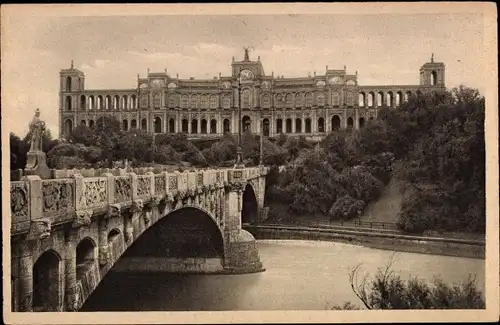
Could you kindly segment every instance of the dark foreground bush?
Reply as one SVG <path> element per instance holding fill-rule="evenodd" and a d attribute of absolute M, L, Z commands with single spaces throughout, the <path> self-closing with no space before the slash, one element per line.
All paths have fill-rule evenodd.
<path fill-rule="evenodd" d="M 460 285 L 451 285 L 445 284 L 442 280 L 436 279 L 432 285 L 430 285 L 417 278 L 413 278 L 407 281 L 403 280 L 390 269 L 392 265 L 392 260 L 384 270 L 379 270 L 373 279 L 366 277 L 358 280 L 358 275 L 360 268 L 360 264 L 350 272 L 350 283 L 353 291 L 367 309 L 481 309 L 485 309 L 485 302 L 482 294 L 477 288 L 475 278 L 471 276 Z M 350 302 L 346 302 L 343 306 L 335 306 L 331 308 L 334 310 L 352 310 L 360 308 Z"/>

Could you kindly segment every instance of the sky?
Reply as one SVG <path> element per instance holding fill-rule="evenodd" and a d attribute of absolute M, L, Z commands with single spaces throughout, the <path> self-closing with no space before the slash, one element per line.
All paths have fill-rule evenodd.
<path fill-rule="evenodd" d="M 85 72 L 86 89 L 136 88 L 138 74 L 145 76 L 148 70 L 162 72 L 166 69 L 171 76 L 178 74 L 180 78 L 212 78 L 220 74 L 229 76 L 232 57 L 242 61 L 244 53 L 243 47 L 251 47 L 250 58 L 255 61 L 259 55 L 266 74 L 283 75 L 287 77 L 299 77 L 314 73 L 323 74 L 328 64 L 329 69 L 342 69 L 346 64 L 348 73 L 358 72 L 359 85 L 419 84 L 419 66 L 429 61 L 432 53 L 436 62 L 444 62 L 446 66 L 446 84 L 449 88 L 462 84 L 483 90 L 484 30 L 483 15 L 476 13 L 377 14 L 366 12 L 362 14 L 313 14 L 307 13 L 279 14 L 246 14 L 243 10 L 236 14 L 168 15 L 155 15 L 154 11 L 146 15 L 132 15 L 126 12 L 110 15 L 58 15 L 44 11 L 10 11 L 2 13 L 2 95 L 3 117 L 10 131 L 22 136 L 27 132 L 29 121 L 36 108 L 40 108 L 42 117 L 54 136 L 58 135 L 59 83 L 59 70 L 69 68 L 73 59 L 75 68 Z"/>

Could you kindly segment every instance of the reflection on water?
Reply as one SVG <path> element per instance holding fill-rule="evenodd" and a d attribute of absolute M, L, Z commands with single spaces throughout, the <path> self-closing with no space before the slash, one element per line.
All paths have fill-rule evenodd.
<path fill-rule="evenodd" d="M 332 242 L 296 241 L 272 241 L 259 241 L 259 252 L 266 271 L 262 273 L 239 275 L 175 275 L 166 273 L 146 274 L 134 274 L 118 272 L 110 272 L 85 304 L 81 311 L 172 311 L 179 310 L 188 311 L 199 310 L 203 311 L 244 310 L 325 310 L 336 304 L 340 305 L 348 300 L 361 307 L 358 300 L 351 290 L 349 282 L 349 271 L 361 262 L 363 272 L 374 274 L 378 268 L 385 267 L 394 252 Z M 440 277 L 447 283 L 459 283 L 467 279 L 468 274 L 475 274 L 479 288 L 484 292 L 485 260 L 410 253 L 396 253 L 393 269 L 405 279 L 415 276 L 430 282 L 436 277 Z"/>

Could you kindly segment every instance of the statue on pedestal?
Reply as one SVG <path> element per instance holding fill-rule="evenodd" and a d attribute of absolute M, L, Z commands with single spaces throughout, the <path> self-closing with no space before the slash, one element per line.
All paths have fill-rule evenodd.
<path fill-rule="evenodd" d="M 32 120 L 29 125 L 29 130 L 31 141 L 31 145 L 30 150 L 27 154 L 27 164 L 25 170 L 25 175 L 37 175 L 44 179 L 48 179 L 51 177 L 51 173 L 46 163 L 46 155 L 42 149 L 42 143 L 43 133 L 46 129 L 45 122 L 40 120 L 40 110 L 36 108 L 35 114 Z"/>

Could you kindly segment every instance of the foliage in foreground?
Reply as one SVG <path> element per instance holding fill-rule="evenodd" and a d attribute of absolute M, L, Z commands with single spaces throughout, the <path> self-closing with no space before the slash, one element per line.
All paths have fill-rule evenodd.
<path fill-rule="evenodd" d="M 468 279 L 460 285 L 449 285 L 437 278 L 432 285 L 430 285 L 417 278 L 413 278 L 407 281 L 403 280 L 391 270 L 394 259 L 391 259 L 386 268 L 378 271 L 373 279 L 366 276 L 359 280 L 360 264 L 350 272 L 350 284 L 353 291 L 359 299 L 366 309 L 481 309 L 485 309 L 485 302 L 482 294 L 477 288 L 475 279 L 469 275 Z M 361 308 L 347 301 L 343 306 L 335 306 L 331 309 L 338 310 L 352 310 Z"/>

